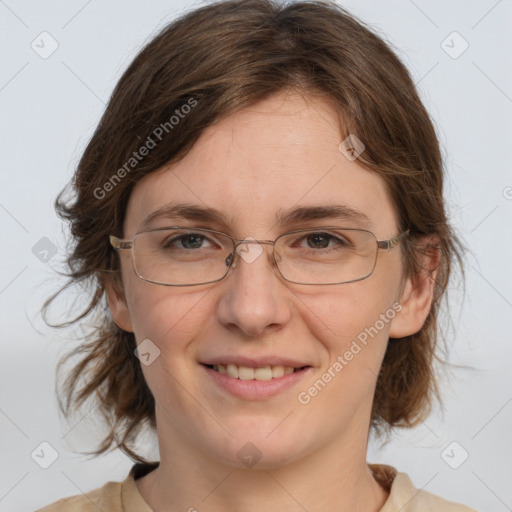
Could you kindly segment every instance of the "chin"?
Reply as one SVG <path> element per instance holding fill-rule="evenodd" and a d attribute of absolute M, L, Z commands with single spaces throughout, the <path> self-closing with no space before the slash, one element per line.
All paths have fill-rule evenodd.
<path fill-rule="evenodd" d="M 242 469 L 265 470 L 275 469 L 292 463 L 306 456 L 313 448 L 308 449 L 303 429 L 297 429 L 293 433 L 290 428 L 280 430 L 282 426 L 276 427 L 279 423 L 273 417 L 271 422 L 264 422 L 273 424 L 272 429 L 262 429 L 260 417 L 260 427 L 255 428 L 254 421 L 246 422 L 238 422 L 237 426 L 232 424 L 228 430 L 233 434 L 233 438 L 224 438 L 223 442 L 210 447 L 213 456 L 226 465 Z M 219 451 L 220 444 L 223 445 Z"/>

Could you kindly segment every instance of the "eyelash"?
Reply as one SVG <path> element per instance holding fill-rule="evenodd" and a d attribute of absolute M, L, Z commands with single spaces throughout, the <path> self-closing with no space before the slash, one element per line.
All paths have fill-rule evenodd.
<path fill-rule="evenodd" d="M 328 242 L 334 241 L 338 246 L 349 246 L 349 243 L 338 236 L 332 234 L 324 231 L 320 231 L 316 232 L 312 232 L 299 238 L 293 243 L 301 242 L 312 236 L 320 235 L 328 239 Z M 197 233 L 192 232 L 176 236 L 169 240 L 164 240 L 162 244 L 164 248 L 169 248 L 175 242 L 179 240 L 183 240 L 194 235 L 198 238 L 202 239 L 201 241 L 207 240 L 210 241 L 207 235 L 203 235 L 202 233 Z M 320 248 L 324 253 L 329 253 L 336 248 Z"/>

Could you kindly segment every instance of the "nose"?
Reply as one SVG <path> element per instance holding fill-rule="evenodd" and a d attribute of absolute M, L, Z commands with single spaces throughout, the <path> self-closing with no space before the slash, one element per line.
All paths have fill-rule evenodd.
<path fill-rule="evenodd" d="M 216 313 L 219 322 L 231 330 L 236 329 L 251 337 L 257 337 L 263 335 L 266 331 L 277 330 L 289 322 L 291 315 L 290 296 L 291 292 L 282 279 L 272 257 L 272 244 L 251 243 L 243 242 L 237 248 L 233 265 L 228 274 L 219 284 L 219 292 L 220 296 L 217 306 Z"/>

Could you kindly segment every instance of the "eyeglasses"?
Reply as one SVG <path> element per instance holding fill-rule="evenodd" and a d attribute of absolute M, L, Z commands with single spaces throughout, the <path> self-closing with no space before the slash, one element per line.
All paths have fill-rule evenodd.
<path fill-rule="evenodd" d="M 367 230 L 335 227 L 324 227 L 291 231 L 283 234 L 274 240 L 236 240 L 224 233 L 208 229 L 175 226 L 163 228 L 154 228 L 136 233 L 131 240 L 123 240 L 111 235 L 110 243 L 116 250 L 131 249 L 132 263 L 135 274 L 141 279 L 152 283 L 169 286 L 188 286 L 212 283 L 222 280 L 236 264 L 236 254 L 250 264 L 263 252 L 262 244 L 269 244 L 273 246 L 272 260 L 284 279 L 293 283 L 308 285 L 325 285 L 349 283 L 366 279 L 372 274 L 375 268 L 379 249 L 390 250 L 409 234 L 408 230 L 389 240 L 379 241 L 373 233 Z"/>

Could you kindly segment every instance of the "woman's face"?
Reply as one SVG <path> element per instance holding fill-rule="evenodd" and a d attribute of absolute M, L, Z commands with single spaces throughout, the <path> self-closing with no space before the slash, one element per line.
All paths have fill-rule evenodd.
<path fill-rule="evenodd" d="M 271 262 L 271 245 L 250 246 L 254 257 L 239 257 L 236 266 L 218 283 L 186 287 L 161 286 L 138 279 L 132 268 L 129 251 L 120 251 L 125 299 L 109 295 L 113 317 L 123 329 L 134 332 L 138 344 L 145 340 L 142 370 L 155 399 L 160 448 L 167 443 L 195 450 L 207 457 L 230 465 L 247 466 L 259 461 L 259 467 L 275 467 L 309 455 L 325 447 L 337 445 L 353 451 L 365 450 L 375 385 L 390 334 L 408 327 L 398 304 L 403 283 L 400 247 L 379 251 L 375 272 L 366 280 L 340 285 L 300 285 L 285 281 Z M 398 235 L 395 211 L 382 177 L 365 170 L 339 150 L 340 137 L 333 108 L 323 101 L 280 93 L 221 121 L 204 132 L 189 154 L 182 160 L 138 181 L 131 195 L 124 224 L 124 238 L 131 238 L 150 214 L 163 207 L 177 203 L 218 210 L 224 222 L 162 216 L 154 218 L 147 227 L 183 226 L 209 228 L 228 233 L 235 239 L 272 240 L 288 230 L 333 225 L 371 230 L 382 241 Z M 237 364 L 248 367 L 285 366 L 305 369 L 268 380 L 236 380 L 204 365 Z M 276 222 L 276 214 L 306 207 L 342 205 L 363 215 L 334 218 L 314 218 L 285 225 Z M 267 369 L 257 373 L 268 377 Z M 276 377 L 283 372 L 274 368 Z"/>

